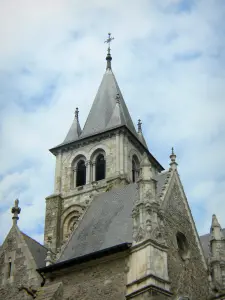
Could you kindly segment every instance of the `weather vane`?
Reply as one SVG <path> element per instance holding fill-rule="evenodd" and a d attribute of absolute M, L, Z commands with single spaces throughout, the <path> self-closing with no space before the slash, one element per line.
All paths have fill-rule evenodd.
<path fill-rule="evenodd" d="M 108 37 L 106 41 L 103 43 L 107 43 L 109 46 L 108 48 L 110 49 L 110 45 L 111 41 L 115 38 L 113 37 L 111 37 L 111 33 L 108 33 Z"/>

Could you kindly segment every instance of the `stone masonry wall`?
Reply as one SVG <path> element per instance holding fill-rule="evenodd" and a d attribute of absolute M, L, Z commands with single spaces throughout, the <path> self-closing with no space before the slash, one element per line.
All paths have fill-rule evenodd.
<path fill-rule="evenodd" d="M 60 195 L 54 195 L 51 197 L 46 198 L 46 204 L 45 223 L 45 227 L 44 242 L 46 247 L 50 247 L 54 253 L 55 252 L 56 252 L 57 247 L 59 246 L 60 226 L 60 220 L 62 201 Z"/>
<path fill-rule="evenodd" d="M 165 213 L 165 218 L 164 222 L 167 242 L 169 248 L 168 255 L 168 270 L 171 283 L 171 290 L 176 296 L 189 296 L 190 299 L 195 300 L 206 300 L 208 295 L 208 290 L 209 286 L 207 278 L 207 272 L 204 266 L 193 229 L 184 201 L 178 183 L 174 182 L 171 192 L 164 209 Z M 189 258 L 185 262 L 179 254 L 176 234 L 181 231 L 186 237 L 188 242 Z"/>
<path fill-rule="evenodd" d="M 18 238 L 16 230 L 11 230 L 10 234 L 8 235 L 7 239 L 4 244 L 4 249 L 2 249 L 0 257 L 0 300 L 12 300 L 31 299 L 29 295 L 27 295 L 25 291 L 20 291 L 19 293 L 18 286 L 22 284 L 27 287 L 33 285 L 35 288 L 39 282 L 40 278 L 38 278 L 38 273 L 36 278 L 31 274 L 32 270 L 31 271 L 32 265 L 30 262 L 29 257 L 26 257 L 23 251 L 25 245 L 22 243 L 18 243 Z M 8 258 L 11 257 L 12 261 L 11 275 L 9 278 L 7 274 L 8 270 Z"/>
<path fill-rule="evenodd" d="M 74 299 L 79 300 L 125 300 L 126 284 L 125 261 L 124 257 L 121 258 L 116 258 L 104 262 L 103 260 L 97 260 L 93 263 L 88 265 L 83 265 L 70 272 L 67 270 L 65 274 L 58 274 L 54 280 L 53 278 L 53 283 L 58 282 L 62 282 L 64 291 L 63 300 L 70 300 Z"/>
<path fill-rule="evenodd" d="M 88 142 L 83 146 L 76 149 L 68 149 L 65 151 L 58 153 L 57 160 L 56 159 L 57 166 L 55 175 L 58 181 L 60 178 L 61 193 L 59 190 L 60 195 L 56 194 L 46 198 L 45 240 L 45 245 L 50 247 L 55 252 L 59 250 L 68 239 L 69 234 L 71 234 L 66 226 L 71 223 L 72 218 L 76 215 L 79 217 L 74 227 L 75 229 L 78 225 L 88 207 L 96 194 L 104 192 L 116 185 L 120 185 L 120 180 L 115 179 L 120 176 L 127 178 L 128 181 L 132 181 L 132 157 L 135 153 L 141 162 L 143 151 L 135 147 L 129 139 L 124 131 L 118 131 L 117 133 L 103 139 L 95 140 Z M 93 160 L 93 155 L 98 149 L 104 151 L 106 156 L 106 179 L 93 184 L 93 182 L 87 175 L 87 181 L 86 185 L 79 187 L 73 187 L 73 161 L 81 155 L 85 157 L 87 162 Z M 87 163 L 87 172 L 90 172 L 91 165 Z M 48 242 L 49 237 L 51 237 L 51 246 Z"/>
<path fill-rule="evenodd" d="M 72 164 L 74 160 L 80 155 L 84 156 L 87 162 L 91 160 L 93 153 L 98 149 L 103 149 L 106 154 L 106 176 L 109 177 L 115 175 L 116 169 L 116 143 L 115 136 L 111 137 L 101 141 L 96 141 L 88 144 L 80 148 L 63 152 L 62 156 L 61 175 L 61 184 L 62 188 L 61 193 L 63 197 L 68 196 L 71 190 L 75 189 L 72 184 Z M 90 177 L 90 183 L 93 181 Z M 87 171 L 88 173 L 88 166 Z"/>

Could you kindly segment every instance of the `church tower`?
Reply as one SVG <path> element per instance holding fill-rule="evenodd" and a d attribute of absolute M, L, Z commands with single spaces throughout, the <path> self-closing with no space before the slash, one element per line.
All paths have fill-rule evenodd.
<path fill-rule="evenodd" d="M 95 195 L 108 191 L 116 186 L 125 185 L 131 182 L 137 182 L 139 175 L 141 162 L 145 156 L 151 163 L 153 177 L 164 169 L 157 160 L 150 153 L 142 133 L 141 120 L 138 121 L 138 130 L 136 130 L 116 79 L 112 69 L 112 60 L 110 44 L 113 38 L 109 35 L 106 42 L 109 44 L 106 60 L 106 70 L 83 129 L 82 130 L 79 121 L 79 113 L 78 108 L 76 108 L 73 122 L 64 141 L 60 144 L 49 151 L 56 157 L 55 180 L 54 194 L 46 198 L 45 240 L 45 244 L 55 253 L 61 251 L 61 247 L 65 244 L 80 221 L 88 208 Z"/>

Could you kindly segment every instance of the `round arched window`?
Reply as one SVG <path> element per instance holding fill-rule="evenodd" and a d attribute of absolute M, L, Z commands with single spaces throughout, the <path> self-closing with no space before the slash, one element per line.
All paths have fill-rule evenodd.
<path fill-rule="evenodd" d="M 184 260 L 188 259 L 190 255 L 189 246 L 186 236 L 184 234 L 180 232 L 179 231 L 176 235 L 177 245 L 178 246 L 178 250 L 180 257 Z"/>
<path fill-rule="evenodd" d="M 96 169 L 95 180 L 98 181 L 104 179 L 105 179 L 106 168 L 106 164 L 105 159 L 103 154 L 99 154 L 96 159 Z"/>
<path fill-rule="evenodd" d="M 82 186 L 86 184 L 86 169 L 85 162 L 84 160 L 80 160 L 77 164 L 77 168 L 76 173 L 77 171 L 76 178 L 76 186 L 79 187 L 77 186 Z"/>

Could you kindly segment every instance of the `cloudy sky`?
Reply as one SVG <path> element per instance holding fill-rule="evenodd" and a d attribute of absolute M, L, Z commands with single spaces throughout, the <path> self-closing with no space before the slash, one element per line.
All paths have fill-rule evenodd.
<path fill-rule="evenodd" d="M 53 193 L 53 183 L 55 158 L 47 150 L 62 142 L 73 119 L 75 107 L 79 106 L 81 124 L 83 125 L 105 70 L 106 43 L 107 34 L 110 30 L 115 38 L 112 45 L 112 67 L 134 122 L 141 117 L 145 136 L 152 154 L 167 168 L 171 146 L 174 146 L 179 165 L 179 172 L 200 234 L 208 232 L 210 226 L 212 213 L 216 213 L 222 225 L 225 226 L 225 102 L 224 98 L 225 92 L 225 28 L 224 24 L 225 8 L 225 0 L 122 0 L 32 0 L 0 0 L 0 229 L 0 244 L 12 225 L 10 209 L 15 199 L 19 197 L 21 210 L 19 225 L 22 230 L 39 241 L 43 240 L 45 197 Z"/>

